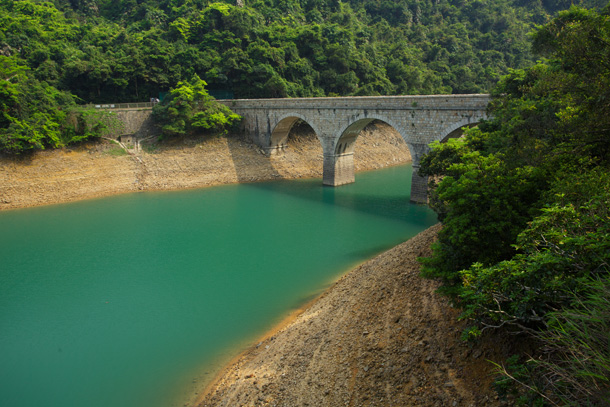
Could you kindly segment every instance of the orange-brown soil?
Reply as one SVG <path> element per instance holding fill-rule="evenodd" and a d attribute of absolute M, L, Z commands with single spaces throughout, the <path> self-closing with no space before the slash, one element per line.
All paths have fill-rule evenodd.
<path fill-rule="evenodd" d="M 109 141 L 85 144 L 71 149 L 44 151 L 18 158 L 0 157 L 0 210 L 65 202 L 123 193 L 150 190 L 167 190 L 204 187 L 222 184 L 260 181 L 287 178 L 321 177 L 323 155 L 320 143 L 310 129 L 301 129 L 290 136 L 287 151 L 282 156 L 266 157 L 259 148 L 243 137 L 183 139 L 164 143 L 143 143 L 142 148 L 127 154 L 121 147 Z M 355 163 L 357 171 L 375 169 L 410 162 L 410 154 L 406 145 L 395 131 L 383 124 L 373 124 L 367 128 L 359 138 L 356 146 Z"/>

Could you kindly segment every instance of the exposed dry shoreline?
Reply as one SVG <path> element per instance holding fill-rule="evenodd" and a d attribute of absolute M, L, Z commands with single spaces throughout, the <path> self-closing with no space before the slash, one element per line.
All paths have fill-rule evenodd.
<path fill-rule="evenodd" d="M 286 321 L 226 368 L 206 390 L 205 397 L 195 396 L 189 405 L 212 406 L 485 406 L 502 405 L 490 390 L 491 365 L 484 359 L 502 359 L 501 350 L 509 347 L 492 341 L 473 352 L 458 339 L 464 324 L 456 322 L 457 312 L 435 293 L 436 283 L 420 278 L 416 257 L 427 254 L 438 229 L 438 225 L 353 270 L 293 319 Z M 20 208 L 73 201 L 130 192 L 195 188 L 240 182 L 250 182 L 287 178 L 322 177 L 322 150 L 314 134 L 304 131 L 289 138 L 289 148 L 284 156 L 269 158 L 247 140 L 238 137 L 183 140 L 174 144 L 148 146 L 134 155 L 123 154 L 121 149 L 109 142 L 89 144 L 69 150 L 47 151 L 23 158 L 0 158 L 0 210 Z M 367 128 L 357 141 L 355 159 L 357 172 L 410 162 L 409 151 L 399 135 L 388 126 L 376 124 Z"/>
<path fill-rule="evenodd" d="M 19 208 L 72 201 L 139 191 L 187 189 L 234 183 L 252 182 L 268 180 L 322 177 L 323 152 L 320 143 L 312 132 L 303 131 L 289 137 L 289 148 L 283 156 L 267 158 L 258 147 L 242 137 L 188 139 L 159 145 L 146 145 L 134 155 L 126 155 L 120 147 L 108 141 L 83 145 L 72 149 L 39 152 L 31 156 L 16 158 L 0 157 L 0 210 Z M 359 138 L 355 153 L 356 171 L 362 171 L 410 162 L 410 154 L 406 145 L 397 133 L 387 125 L 378 124 L 368 127 Z"/>
<path fill-rule="evenodd" d="M 492 368 L 487 359 L 501 360 L 505 346 L 490 338 L 474 351 L 459 338 L 466 324 L 457 320 L 458 312 L 449 305 L 446 299 L 435 293 L 438 283 L 420 278 L 417 257 L 427 255 L 440 227 L 436 225 L 404 243 L 361 265 L 344 276 L 295 318 L 284 323 L 231 363 L 205 390 L 193 404 L 199 407 L 245 406 L 501 406 L 509 403 L 498 400 L 491 388 Z"/>

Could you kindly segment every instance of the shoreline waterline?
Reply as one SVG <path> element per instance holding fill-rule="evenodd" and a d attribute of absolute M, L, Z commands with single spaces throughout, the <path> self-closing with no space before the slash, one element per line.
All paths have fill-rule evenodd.
<path fill-rule="evenodd" d="M 308 180 L 320 178 L 318 174 L 310 175 L 285 178 L 261 178 L 245 181 L 229 181 L 225 182 L 211 183 L 201 186 L 176 186 L 169 188 L 155 187 L 138 190 L 112 191 L 81 197 L 66 198 L 60 201 L 45 203 L 24 203 L 23 205 L 11 207 L 4 207 L 0 205 L 0 212 L 6 212 L 34 208 L 47 207 L 79 202 L 83 202 L 132 194 L 163 192 L 167 192 L 190 191 L 220 187 L 231 185 L 241 185 L 254 184 L 279 181 Z M 378 168 L 366 169 L 355 171 L 355 175 L 379 170 L 413 164 L 410 160 Z M 330 188 L 335 188 L 331 186 L 324 186 Z"/>
<path fill-rule="evenodd" d="M 434 222 L 428 209 L 409 204 L 406 186 L 412 170 L 407 166 L 363 174 L 355 184 L 341 188 L 324 188 L 318 180 L 285 181 L 222 187 L 216 190 L 147 193 L 1 214 L 0 221 L 4 230 L 2 256 L 8 272 L 2 278 L 7 306 L 5 320 L 9 327 L 2 338 L 6 360 L 19 369 L 17 374 L 3 378 L 3 382 L 16 388 L 2 397 L 8 405 L 31 407 L 38 396 L 28 396 L 13 384 L 26 386 L 40 381 L 47 394 L 47 386 L 56 389 L 50 400 L 66 405 L 86 391 L 96 378 L 92 395 L 102 391 L 106 382 L 122 391 L 99 399 L 91 406 L 122 405 L 122 400 L 155 399 L 153 403 L 132 402 L 127 405 L 175 405 L 176 396 L 198 378 L 196 393 L 200 391 L 204 379 L 213 380 L 218 371 L 203 375 L 212 368 L 221 370 L 230 359 L 291 320 L 338 279 L 365 259 L 412 236 Z M 68 380 L 68 364 L 96 366 L 95 372 Z M 32 354 L 40 361 L 48 360 L 45 370 L 32 365 Z M 45 379 L 47 371 L 59 372 L 54 380 Z M 124 375 L 117 374 L 116 366 L 129 366 Z M 155 391 L 138 391 L 146 388 L 153 382 Z M 35 330 L 42 333 L 32 337 L 27 333 Z M 235 247 L 241 247 L 240 256 L 235 256 Z M 29 324 L 19 322 L 25 314 Z M 73 384 L 80 383 L 76 395 Z"/>
<path fill-rule="evenodd" d="M 428 257 L 441 225 L 437 223 L 403 242 L 369 259 L 345 274 L 293 318 L 284 320 L 252 346 L 228 363 L 191 407 L 217 407 L 231 405 L 273 405 L 282 406 L 305 405 L 326 406 L 349 405 L 374 405 L 385 407 L 414 405 L 428 407 L 441 405 L 498 407 L 505 405 L 492 389 L 493 363 L 503 351 L 493 336 L 484 338 L 483 357 L 471 354 L 471 349 L 460 337 L 468 321 L 458 321 L 459 310 L 453 308 L 447 299 L 436 293 L 439 282 L 421 278 L 418 257 Z"/>
<path fill-rule="evenodd" d="M 331 289 L 332 285 L 321 293 L 305 303 L 301 306 L 291 311 L 279 321 L 261 335 L 254 336 L 255 340 L 244 340 L 242 345 L 236 347 L 233 356 L 223 359 L 216 364 L 217 369 L 212 369 L 213 373 L 209 375 L 209 380 L 199 382 L 195 389 L 184 396 L 188 396 L 178 400 L 180 405 L 192 407 L 200 406 L 200 404 L 218 382 L 229 370 L 235 363 L 254 349 L 255 349 L 263 342 L 268 340 L 295 321 L 314 304 L 322 298 L 327 291 Z"/>
<path fill-rule="evenodd" d="M 17 209 L 108 197 L 132 192 L 189 190 L 225 185 L 280 180 L 322 178 L 322 146 L 314 133 L 302 133 L 289 136 L 287 149 L 282 156 L 267 157 L 245 135 L 211 138 L 201 137 L 157 145 L 151 150 L 139 151 L 137 156 L 115 154 L 116 146 L 110 142 L 86 143 L 70 149 L 44 150 L 27 157 L 0 157 L 0 212 Z M 376 124 L 362 131 L 356 144 L 355 171 L 360 172 L 406 164 L 411 161 L 411 154 L 401 136 L 389 126 L 384 124 Z"/>
<path fill-rule="evenodd" d="M 313 306 L 327 296 L 340 281 L 365 263 L 394 249 L 395 246 L 386 249 L 368 258 L 349 266 L 341 273 L 331 279 L 319 289 L 304 297 L 306 298 L 302 304 L 288 311 L 275 322 L 269 324 L 269 328 L 261 330 L 262 333 L 256 333 L 231 347 L 226 350 L 227 357 L 221 357 L 207 366 L 203 366 L 199 371 L 204 372 L 207 378 L 201 379 L 204 374 L 192 375 L 197 377 L 197 384 L 179 393 L 175 406 L 198 407 L 214 388 L 226 373 L 240 360 L 256 349 L 264 342 L 269 340 L 296 321 L 302 315 Z M 401 241 L 398 245 L 405 243 Z"/>
<path fill-rule="evenodd" d="M 153 211 L 153 216 L 148 218 L 139 212 L 148 206 L 147 202 L 151 197 L 147 195 L 152 194 L 155 201 L 154 195 L 158 196 L 160 201 L 166 201 L 173 192 L 180 191 L 185 193 L 184 197 L 188 197 L 192 195 L 192 190 L 206 190 L 213 186 L 214 188 L 228 186 L 227 184 L 244 184 L 244 192 L 239 193 L 241 195 L 253 193 L 259 195 L 264 192 L 278 191 L 283 196 L 288 198 L 292 202 L 296 200 L 302 201 L 319 202 L 317 206 L 326 206 L 331 203 L 331 207 L 335 207 L 335 212 L 342 213 L 341 217 L 346 220 L 351 219 L 357 213 L 364 214 L 369 217 L 371 216 L 377 216 L 372 209 L 376 205 L 383 202 L 384 197 L 390 198 L 388 204 L 395 205 L 397 196 L 393 192 L 395 189 L 380 195 L 378 200 L 374 198 L 372 202 L 368 199 L 376 195 L 376 190 L 371 190 L 372 194 L 365 193 L 364 195 L 354 194 L 350 192 L 354 187 L 347 186 L 340 191 L 336 191 L 332 188 L 324 188 L 316 183 L 312 184 L 311 179 L 320 177 L 315 175 L 310 175 L 306 176 L 282 177 L 281 182 L 270 186 L 263 181 L 276 181 L 277 177 L 241 180 L 236 182 L 216 183 L 212 185 L 202 187 L 197 185 L 184 187 L 175 185 L 171 188 L 151 188 L 146 190 L 130 191 L 123 191 L 119 190 L 95 196 L 88 196 L 83 199 L 73 196 L 69 199 L 63 202 L 55 202 L 52 204 L 35 205 L 37 210 L 32 211 L 30 215 L 34 215 L 28 223 L 31 227 L 39 223 L 39 227 L 46 223 L 41 221 L 47 218 L 46 213 L 54 213 L 58 209 L 64 212 L 71 212 L 69 224 L 80 225 L 88 224 L 95 225 L 97 235 L 97 225 L 102 226 L 95 213 L 104 212 L 108 210 L 113 213 L 116 211 L 112 208 L 116 205 L 126 205 L 126 210 L 122 210 L 112 217 L 112 223 L 123 223 L 132 225 L 131 229 L 138 230 L 148 234 L 153 231 L 152 224 L 149 225 L 148 219 L 152 219 L 156 218 Z M 263 325 L 260 329 L 255 328 L 253 333 L 245 335 L 246 331 L 242 329 L 242 336 L 243 340 L 238 337 L 237 341 L 234 341 L 234 346 L 228 343 L 227 348 L 232 348 L 225 352 L 221 350 L 221 354 L 217 359 L 213 356 L 208 358 L 214 366 L 213 370 L 209 367 L 205 367 L 201 369 L 195 366 L 200 357 L 195 355 L 190 366 L 177 375 L 174 374 L 169 381 L 170 387 L 164 385 L 166 396 L 156 399 L 169 401 L 173 400 L 172 395 L 177 393 L 172 388 L 179 390 L 187 387 L 192 388 L 196 386 L 187 386 L 191 380 L 177 382 L 180 378 L 188 377 L 189 373 L 197 371 L 204 373 L 194 376 L 197 380 L 195 393 L 199 392 L 202 387 L 207 390 L 209 383 L 213 383 L 226 366 L 235 358 L 252 348 L 257 343 L 267 338 L 275 332 L 282 330 L 284 326 L 288 325 L 320 298 L 324 296 L 327 290 L 347 273 L 348 273 L 363 260 L 359 260 L 350 266 L 343 266 L 340 273 L 332 272 L 326 277 L 330 277 L 327 282 L 322 282 L 322 288 L 315 289 L 308 294 L 299 294 L 293 297 L 296 301 L 296 305 L 289 305 L 291 301 L 287 302 L 288 306 L 286 312 L 275 313 L 277 317 L 275 320 Z M 139 238 L 126 240 L 122 237 L 118 240 L 123 243 L 118 244 L 113 237 L 106 233 L 106 238 L 97 239 L 97 243 L 103 244 L 106 248 L 108 242 L 115 242 L 107 248 L 117 255 L 117 259 L 122 256 L 117 253 L 122 253 L 131 257 L 141 250 L 133 251 L 132 246 L 143 248 L 142 242 L 138 244 Z M 375 254 L 380 252 L 379 248 L 367 248 L 363 246 L 355 245 L 353 251 L 345 252 L 342 256 L 346 258 L 354 256 L 361 259 L 365 256 L 370 259 L 368 252 Z M 310 197 L 304 196 L 299 185 L 296 189 L 290 185 L 293 180 L 303 181 L 307 189 L 315 193 Z M 119 297 L 113 295 L 110 299 L 111 306 L 108 305 L 102 306 L 106 309 L 114 308 L 118 305 L 125 306 L 116 301 Z M 363 236 L 362 231 L 357 234 L 352 236 L 344 235 L 349 237 L 350 243 L 345 242 L 341 244 L 349 246 L 353 244 L 352 240 L 359 240 L 358 236 Z M 390 209 L 389 215 L 382 215 L 386 218 L 385 222 L 396 217 L 398 213 L 395 209 Z M 185 205 L 190 211 L 197 210 L 193 214 L 201 211 L 201 206 L 198 204 L 194 205 Z M 56 204 L 64 204 L 71 203 L 65 208 L 50 208 Z M 93 206 L 101 208 L 94 213 L 89 211 L 88 207 Z M 357 171 L 359 174 L 375 170 L 376 168 Z M 61 346 L 59 351 L 62 355 L 66 355 L 65 347 Z M 304 270 L 296 272 L 305 277 L 308 273 Z M 119 197 L 116 203 L 111 199 L 99 199 L 101 198 Z M 226 201 L 232 207 L 237 202 L 236 200 Z M 111 225 L 104 225 L 103 230 L 110 233 L 110 228 L 105 227 Z M 223 236 L 230 237 L 234 232 L 224 233 L 223 231 Z M 23 214 L 16 214 L 18 217 L 29 216 L 28 212 Z M 131 192 L 145 192 L 148 194 L 130 194 Z M 216 319 L 222 318 L 222 313 L 217 313 Z M 116 247 L 121 249 L 117 252 L 109 247 Z M 17 209 L 21 209 L 32 208 L 26 205 Z M 260 304 L 267 308 L 266 300 Z M 155 284 L 155 281 L 147 281 L 147 287 L 150 283 Z M 250 313 L 255 314 L 259 311 L 254 309 Z M 90 275 L 93 277 L 97 274 L 97 270 Z M 383 243 L 389 245 L 395 245 L 396 241 L 393 243 Z M 331 263 L 335 263 L 335 259 L 329 259 Z M 385 168 L 394 167 L 397 165 L 389 165 Z M 99 200 L 99 202 L 80 202 L 83 201 L 95 201 Z M 162 235 L 158 235 L 161 240 L 157 242 L 163 241 Z M 248 275 L 247 280 L 251 279 L 253 275 Z M 342 208 L 346 207 L 349 211 L 345 212 Z M 101 293 L 105 297 L 111 297 L 107 294 Z M 107 300 L 101 304 L 110 304 Z M 406 178 L 400 185 L 405 185 Z M 180 203 L 176 208 L 184 206 Z M 89 213 L 86 217 L 82 217 L 85 213 Z M 334 200 L 333 196 L 337 196 L 337 201 Z M 3 205 L 0 205 L 3 209 L 7 207 Z M 71 230 L 79 230 L 79 228 L 71 229 L 67 227 Z M 283 233 L 287 232 L 291 229 L 286 229 Z M 274 233 L 279 232 L 278 230 L 274 229 Z M 301 224 L 303 219 L 298 219 Z M 186 399 L 181 395 L 181 400 Z M 416 221 L 416 225 L 422 222 Z M 188 395 L 189 399 L 194 396 Z M 274 215 L 270 213 L 265 216 Z M 202 349 L 208 348 L 204 345 Z M 204 377 L 206 380 L 199 380 Z M 296 184 L 302 185 L 298 181 Z M 146 226 L 143 230 L 141 226 Z M 391 230 L 393 226 L 388 226 Z M 155 276 L 149 275 L 147 278 Z M 292 208 L 293 203 L 289 204 Z M 11 256 L 7 257 L 10 261 Z M 197 291 L 189 289 L 188 291 Z M 296 219 L 291 220 L 293 223 Z M 249 184 L 253 186 L 245 186 Z M 232 216 L 226 218 L 234 218 Z M 181 220 L 178 224 L 182 224 Z M 214 331 L 213 335 L 217 335 Z"/>

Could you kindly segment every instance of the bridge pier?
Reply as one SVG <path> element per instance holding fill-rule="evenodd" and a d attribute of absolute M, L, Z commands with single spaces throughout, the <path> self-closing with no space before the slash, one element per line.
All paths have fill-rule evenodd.
<path fill-rule="evenodd" d="M 335 154 L 325 154 L 323 164 L 323 184 L 330 186 L 338 186 L 356 182 L 355 181 L 354 168 L 354 155 L 352 151 L 351 153 Z"/>
<path fill-rule="evenodd" d="M 419 165 L 412 164 L 412 167 L 413 173 L 412 173 L 410 201 L 414 203 L 423 204 L 428 204 L 428 176 L 422 176 L 418 173 L 419 171 Z"/>
<path fill-rule="evenodd" d="M 412 143 L 407 143 L 412 157 L 412 169 L 411 192 L 410 201 L 414 203 L 424 204 L 428 204 L 428 176 L 419 175 L 420 163 L 421 158 L 430 151 L 430 147 L 426 144 Z"/>

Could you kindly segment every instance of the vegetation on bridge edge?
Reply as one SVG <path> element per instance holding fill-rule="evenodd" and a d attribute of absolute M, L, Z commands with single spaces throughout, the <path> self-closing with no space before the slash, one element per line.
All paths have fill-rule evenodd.
<path fill-rule="evenodd" d="M 226 134 L 230 128 L 235 128 L 242 118 L 233 112 L 226 106 L 217 102 L 206 90 L 207 83 L 196 75 L 189 81 L 179 82 L 176 88 L 172 89 L 162 102 L 155 105 L 153 109 L 153 116 L 155 120 L 161 127 L 162 137 L 172 137 L 203 133 Z"/>

